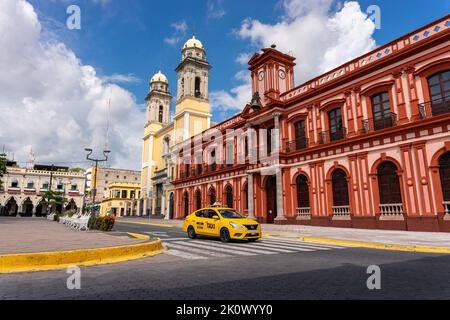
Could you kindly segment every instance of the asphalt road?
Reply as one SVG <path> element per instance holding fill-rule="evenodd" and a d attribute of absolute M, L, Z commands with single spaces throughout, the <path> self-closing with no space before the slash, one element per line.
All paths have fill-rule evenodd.
<path fill-rule="evenodd" d="M 254 300 L 307 299 L 450 299 L 450 255 L 424 254 L 311 244 L 285 239 L 264 238 L 260 242 L 251 244 L 243 242 L 224 244 L 217 240 L 205 239 L 188 240 L 180 229 L 119 223 L 115 230 L 142 233 L 147 233 L 160 237 L 169 249 L 166 253 L 154 257 L 118 264 L 81 268 L 81 290 L 69 290 L 66 285 L 69 274 L 64 270 L 46 272 L 0 275 L 0 299 L 152 299 L 229 300 L 243 299 Z M 367 267 L 377 265 L 381 270 L 381 290 L 368 290 L 367 285 Z"/>

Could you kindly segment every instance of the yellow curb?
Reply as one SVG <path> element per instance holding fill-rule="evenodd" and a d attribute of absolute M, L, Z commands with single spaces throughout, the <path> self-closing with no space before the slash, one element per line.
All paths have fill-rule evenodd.
<path fill-rule="evenodd" d="M 70 251 L 33 253 L 6 255 L 0 255 L 0 273 L 11 273 L 63 269 L 72 266 L 89 266 L 122 262 L 139 259 L 144 257 L 153 256 L 166 250 L 159 239 L 155 241 L 132 245 L 104 248 L 87 249 Z"/>
<path fill-rule="evenodd" d="M 170 228 L 174 228 L 178 226 L 175 225 L 165 224 L 160 224 L 144 222 L 139 222 L 125 221 L 121 221 L 119 220 L 118 222 L 130 224 L 144 225 L 155 226 Z"/>
<path fill-rule="evenodd" d="M 329 244 L 344 245 L 374 249 L 384 250 L 399 251 L 410 252 L 429 253 L 433 253 L 450 254 L 450 247 L 440 247 L 418 246 L 405 245 L 385 244 L 356 241 L 324 238 L 304 237 L 299 238 L 294 239 L 290 239 L 299 241 L 316 243 Z M 271 236 L 273 238 L 277 238 L 272 236 Z"/>
<path fill-rule="evenodd" d="M 150 238 L 150 236 L 148 235 L 133 233 L 128 232 L 127 234 L 135 238 L 145 240 L 149 240 Z"/>

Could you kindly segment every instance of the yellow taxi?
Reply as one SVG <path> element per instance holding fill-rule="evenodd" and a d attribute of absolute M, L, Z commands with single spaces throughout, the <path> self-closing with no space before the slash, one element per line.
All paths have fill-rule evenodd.
<path fill-rule="evenodd" d="M 256 221 L 248 218 L 233 209 L 222 207 L 211 207 L 198 210 L 193 213 L 186 218 L 183 225 L 183 231 L 186 232 L 189 238 L 194 239 L 199 235 L 204 236 L 220 238 L 222 242 L 229 242 L 232 240 L 247 240 L 252 242 L 261 238 L 262 234 L 260 224 Z"/>

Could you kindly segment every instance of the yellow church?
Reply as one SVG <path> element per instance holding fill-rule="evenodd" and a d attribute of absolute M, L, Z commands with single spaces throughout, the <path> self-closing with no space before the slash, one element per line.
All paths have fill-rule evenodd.
<path fill-rule="evenodd" d="M 141 197 L 138 206 L 138 215 L 149 215 L 157 217 L 163 216 L 167 219 L 173 218 L 174 208 L 174 196 L 171 182 L 176 175 L 175 168 L 170 152 L 179 144 L 185 140 L 206 130 L 211 127 L 211 110 L 208 95 L 208 86 L 209 72 L 212 67 L 208 63 L 205 49 L 202 43 L 194 36 L 185 43 L 181 51 L 181 62 L 176 69 L 177 75 L 177 89 L 175 113 L 172 118 L 170 111 L 172 96 L 167 77 L 160 71 L 151 78 L 149 92 L 146 98 L 146 122 L 144 130 L 142 162 Z"/>

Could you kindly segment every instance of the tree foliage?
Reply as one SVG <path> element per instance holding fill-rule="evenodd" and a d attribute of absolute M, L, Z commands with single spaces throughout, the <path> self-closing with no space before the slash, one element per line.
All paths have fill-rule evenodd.
<path fill-rule="evenodd" d="M 68 202 L 68 198 L 64 197 L 62 193 L 58 192 L 50 191 L 46 191 L 41 197 L 41 203 L 45 205 L 49 205 L 53 208 L 55 208 L 59 205 L 63 206 Z"/>
<path fill-rule="evenodd" d="M 0 187 L 2 187 L 2 181 L 1 179 L 6 172 L 6 162 L 7 164 L 6 154 L 2 153 L 0 155 Z"/>

